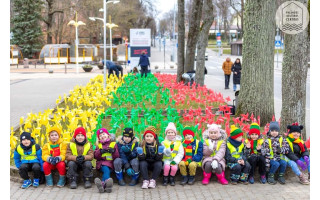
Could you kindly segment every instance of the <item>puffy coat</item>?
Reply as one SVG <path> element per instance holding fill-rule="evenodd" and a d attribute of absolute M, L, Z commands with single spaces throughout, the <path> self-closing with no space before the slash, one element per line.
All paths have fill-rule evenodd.
<path fill-rule="evenodd" d="M 182 159 L 183 159 L 184 155 L 184 149 L 182 143 L 182 137 L 178 135 L 176 135 L 176 137 L 174 141 L 177 142 L 175 141 L 179 141 L 181 142 L 181 146 L 180 144 L 178 152 L 176 155 L 173 159 L 164 159 L 163 161 L 165 165 L 169 165 L 172 161 L 175 161 L 176 164 L 179 164 Z M 168 150 L 169 149 L 171 153 L 165 154 L 165 153 L 167 150 L 167 148 L 164 149 L 164 155 L 170 157 L 172 152 L 169 146 Z M 169 141 L 170 142 L 167 138 L 167 136 L 164 141 L 160 144 L 162 144 L 162 146 L 166 146 L 164 145 L 165 141 Z"/>
<path fill-rule="evenodd" d="M 37 144 L 35 144 L 35 142 L 33 138 L 31 138 L 31 143 L 29 147 L 26 147 L 22 145 L 22 143 L 20 144 L 23 150 L 25 155 L 30 155 L 32 152 L 32 146 L 35 145 L 36 149 L 36 157 L 38 158 L 31 160 L 25 160 L 21 159 L 21 155 L 17 152 L 17 146 L 14 152 L 14 161 L 17 168 L 20 168 L 21 164 L 28 163 L 39 163 L 41 167 L 42 172 L 43 170 L 43 161 L 41 157 L 42 155 L 42 151 L 39 145 Z"/>
<path fill-rule="evenodd" d="M 131 160 L 135 158 L 137 158 L 138 155 L 136 149 L 139 145 L 138 142 L 138 138 L 135 137 L 129 144 L 125 143 L 123 139 L 123 136 L 119 136 L 117 139 L 117 144 L 120 156 L 120 157 L 122 160 L 123 164 L 125 164 L 129 162 Z M 127 153 L 123 152 L 121 149 L 122 146 L 127 146 L 131 149 L 133 144 L 134 145 L 135 145 L 133 150 Z"/>
<path fill-rule="evenodd" d="M 300 148 L 298 144 L 294 143 L 292 143 L 293 151 L 292 151 L 291 147 L 289 153 L 286 155 L 288 159 L 289 158 L 291 160 L 295 161 L 295 162 L 302 157 L 307 156 L 309 156 L 309 153 L 305 144 L 304 145 L 305 151 L 302 153 L 300 153 Z"/>
<path fill-rule="evenodd" d="M 114 147 L 115 151 L 116 152 L 112 153 L 112 159 L 114 160 L 106 160 L 106 158 L 104 157 L 102 157 L 102 155 L 98 146 L 96 146 L 96 148 L 94 152 L 94 157 L 96 160 L 96 169 L 100 169 L 102 165 L 110 167 L 112 169 L 114 169 L 113 161 L 117 158 L 119 158 L 120 157 L 119 152 L 118 145 L 115 145 Z M 111 142 L 115 142 L 114 138 L 113 138 L 109 141 L 101 144 L 103 149 L 108 149 L 110 145 Z"/>
<path fill-rule="evenodd" d="M 76 157 L 78 156 L 73 155 L 70 147 L 70 142 L 67 147 L 67 150 L 65 159 L 68 161 L 76 161 Z M 88 152 L 87 151 L 87 155 L 84 155 L 85 159 L 85 161 L 89 161 L 93 160 L 93 155 L 94 157 L 93 152 L 92 146 L 90 143 L 90 148 Z M 72 142 L 76 144 L 77 153 L 78 155 L 82 155 L 84 151 L 84 145 L 82 146 L 75 143 L 75 138 L 72 138 L 71 141 Z M 89 143 L 87 139 L 86 144 Z"/>
<path fill-rule="evenodd" d="M 161 146 L 162 146 L 159 142 L 158 137 L 156 140 L 156 146 L 154 147 L 146 143 L 143 147 L 141 143 L 141 147 L 146 150 L 144 151 L 147 153 L 144 153 L 141 155 L 138 154 L 138 160 L 141 161 L 145 160 L 145 161 L 149 162 L 162 161 L 163 157 L 163 153 L 161 154 L 158 153 L 158 147 Z"/>
<path fill-rule="evenodd" d="M 233 73 L 233 84 L 240 84 L 241 76 L 241 72 L 239 71 L 243 68 L 241 68 L 241 64 L 239 63 L 234 63 L 231 69 L 231 70 Z M 237 74 L 234 73 L 236 72 Z"/>
<path fill-rule="evenodd" d="M 229 61 L 224 61 L 226 62 L 223 62 L 222 68 L 224 72 L 224 74 L 229 75 L 231 74 L 231 70 L 233 63 L 231 61 L 227 62 Z"/>
<path fill-rule="evenodd" d="M 64 142 L 62 138 L 58 138 L 60 139 L 54 144 L 51 141 L 50 141 L 43 146 L 42 151 L 42 157 L 43 161 L 47 161 L 48 158 L 52 156 L 57 157 L 55 156 L 59 156 L 61 157 L 61 161 L 65 161 L 66 153 L 67 149 L 67 145 L 68 146 L 66 142 Z M 60 145 L 60 154 L 58 151 L 56 155 L 56 151 L 53 152 L 53 150 L 49 151 L 48 145 L 53 145 L 58 144 Z"/>
<path fill-rule="evenodd" d="M 147 55 L 142 55 L 140 56 L 139 65 L 142 66 L 150 66 L 150 64 L 149 59 Z"/>

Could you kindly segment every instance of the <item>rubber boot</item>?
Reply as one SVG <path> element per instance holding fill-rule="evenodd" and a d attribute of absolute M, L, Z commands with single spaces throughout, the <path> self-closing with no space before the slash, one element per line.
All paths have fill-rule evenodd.
<path fill-rule="evenodd" d="M 187 184 L 188 180 L 188 176 L 182 176 L 182 180 L 180 184 L 183 185 Z"/>
<path fill-rule="evenodd" d="M 285 182 L 284 173 L 279 173 L 278 182 L 281 184 L 285 184 Z"/>
<path fill-rule="evenodd" d="M 120 172 L 116 172 L 116 176 L 118 180 L 118 184 L 121 186 L 125 186 L 126 184 L 123 179 L 123 173 L 121 170 Z"/>
<path fill-rule="evenodd" d="M 171 186 L 175 186 L 175 183 L 174 176 L 169 176 L 169 181 Z"/>
<path fill-rule="evenodd" d="M 84 188 L 87 188 L 85 189 L 90 188 L 92 187 L 91 181 L 90 183 L 90 178 L 88 177 L 85 178 L 84 176 Z"/>
<path fill-rule="evenodd" d="M 211 176 L 212 175 L 210 171 L 210 173 L 205 173 L 207 172 L 203 171 L 203 175 L 204 177 L 202 181 L 202 184 L 205 185 L 209 184 Z"/>
<path fill-rule="evenodd" d="M 138 182 L 139 177 L 139 173 L 140 172 L 136 173 L 132 176 L 132 179 L 129 184 L 131 186 L 135 186 Z"/>
<path fill-rule="evenodd" d="M 73 177 L 69 178 L 70 186 L 69 184 L 70 189 L 76 189 L 77 187 L 76 177 Z"/>
<path fill-rule="evenodd" d="M 223 185 L 227 185 L 228 183 L 229 182 L 225 179 L 225 175 L 223 170 L 221 174 L 217 174 L 216 172 L 216 174 L 218 181 L 219 182 Z"/>
<path fill-rule="evenodd" d="M 167 186 L 168 185 L 169 177 L 170 176 L 163 176 L 163 186 Z"/>
<path fill-rule="evenodd" d="M 59 175 L 59 179 L 57 185 L 57 187 L 61 187 L 59 188 L 64 187 L 66 180 L 65 181 L 65 176 Z"/>
<path fill-rule="evenodd" d="M 189 185 L 193 185 L 195 181 L 195 176 L 189 176 L 188 183 Z"/>
<path fill-rule="evenodd" d="M 269 172 L 267 181 L 268 183 L 273 185 L 277 183 L 274 179 L 274 174 L 272 173 L 270 173 Z"/>
<path fill-rule="evenodd" d="M 105 190 L 104 185 L 105 187 L 105 183 L 98 178 L 96 178 L 95 177 L 94 182 L 98 189 L 99 193 L 103 193 Z"/>
<path fill-rule="evenodd" d="M 45 176 L 46 182 L 46 186 L 48 186 L 52 187 L 53 185 L 53 179 L 52 174 L 47 175 Z"/>
<path fill-rule="evenodd" d="M 106 180 L 105 181 L 105 190 L 107 193 L 111 193 L 112 191 L 113 184 L 113 180 L 114 179 L 110 178 Z"/>

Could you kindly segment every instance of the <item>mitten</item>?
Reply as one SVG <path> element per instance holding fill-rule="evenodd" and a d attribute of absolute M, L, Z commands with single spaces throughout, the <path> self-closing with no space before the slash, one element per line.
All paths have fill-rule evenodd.
<path fill-rule="evenodd" d="M 167 156 L 170 156 L 171 154 L 171 150 L 169 148 L 165 148 L 164 150 L 164 154 Z"/>
<path fill-rule="evenodd" d="M 51 165 L 54 160 L 54 158 L 52 157 L 48 157 L 47 160 L 48 164 L 49 162 Z"/>
<path fill-rule="evenodd" d="M 170 165 L 176 165 L 176 162 L 175 161 L 171 161 Z"/>
<path fill-rule="evenodd" d="M 116 152 L 115 151 L 115 149 L 113 148 L 109 148 L 108 147 L 107 152 L 112 153 Z"/>
<path fill-rule="evenodd" d="M 211 165 L 213 169 L 217 169 L 218 168 L 218 164 L 217 160 L 213 160 L 211 164 Z"/>
<path fill-rule="evenodd" d="M 58 163 L 62 161 L 62 158 L 60 156 L 56 156 L 58 157 L 55 157 L 55 162 Z"/>
<path fill-rule="evenodd" d="M 137 153 L 140 155 L 143 154 L 143 149 L 140 147 L 135 148 L 137 149 Z"/>
<path fill-rule="evenodd" d="M 132 168 L 128 168 L 126 171 L 127 175 L 129 176 L 133 176 L 135 173 L 133 169 Z"/>
<path fill-rule="evenodd" d="M 158 149 L 158 153 L 161 154 L 162 154 L 164 150 L 164 146 L 159 146 Z"/>
<path fill-rule="evenodd" d="M 108 152 L 108 150 L 104 149 L 100 149 L 100 153 L 103 154 Z"/>
<path fill-rule="evenodd" d="M 309 156 L 304 156 L 304 159 L 308 167 L 310 164 Z"/>
<path fill-rule="evenodd" d="M 307 165 L 306 167 L 305 165 L 301 160 L 297 160 L 296 162 L 298 166 L 300 166 L 302 170 L 303 171 L 307 169 Z"/>
<path fill-rule="evenodd" d="M 84 156 L 80 155 L 82 156 L 77 156 L 76 158 L 76 162 L 80 163 L 81 165 L 84 161 Z"/>
<path fill-rule="evenodd" d="M 121 150 L 125 153 L 130 153 L 131 151 L 129 147 L 124 145 L 124 146 L 121 147 Z"/>

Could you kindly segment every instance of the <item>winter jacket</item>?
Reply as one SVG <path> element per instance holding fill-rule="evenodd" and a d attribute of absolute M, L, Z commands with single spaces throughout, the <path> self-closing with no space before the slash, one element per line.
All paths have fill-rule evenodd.
<path fill-rule="evenodd" d="M 237 161 L 243 159 L 246 163 L 247 159 L 247 158 L 245 154 L 244 153 L 245 146 L 243 147 L 241 156 L 238 159 L 234 157 L 232 157 L 231 153 L 227 145 L 227 143 L 229 143 L 233 146 L 228 140 L 227 138 L 226 145 L 226 152 L 225 157 L 227 164 L 229 163 L 231 164 L 239 162 Z M 240 146 L 237 149 L 236 147 L 237 152 Z"/>
<path fill-rule="evenodd" d="M 96 169 L 100 169 L 102 165 L 104 166 L 108 166 L 109 168 L 114 169 L 113 161 L 117 158 L 121 157 L 120 156 L 119 152 L 118 145 L 115 145 L 114 148 L 115 150 L 113 154 L 112 152 L 112 159 L 114 160 L 107 160 L 106 157 L 102 157 L 102 155 L 98 146 L 96 146 L 96 148 L 94 152 L 94 157 L 96 160 Z M 101 143 L 103 149 L 108 149 L 109 147 L 111 142 L 116 142 L 114 141 L 116 140 L 112 139 L 107 142 Z"/>
<path fill-rule="evenodd" d="M 112 69 L 116 68 L 115 62 L 114 64 L 112 61 L 108 60 L 106 60 L 106 68 L 109 69 L 111 68 Z M 104 64 L 104 60 L 102 60 L 103 65 Z"/>
<path fill-rule="evenodd" d="M 32 146 L 36 145 L 35 146 L 36 154 L 36 159 L 30 160 L 26 160 L 22 159 L 21 155 L 19 154 L 17 150 L 18 146 L 16 148 L 14 152 L 14 158 L 15 166 L 19 169 L 21 165 L 21 164 L 28 163 L 39 163 L 41 167 L 41 171 L 43 171 L 43 161 L 41 157 L 42 155 L 42 151 L 39 145 L 37 144 L 35 144 L 35 142 L 33 138 L 31 138 L 31 143 L 29 147 L 25 147 L 22 143 L 19 144 L 24 151 L 25 156 L 26 155 L 30 155 L 32 152 Z"/>
<path fill-rule="evenodd" d="M 134 137 L 134 139 L 129 143 L 125 143 L 123 139 L 123 136 L 119 136 L 117 139 L 117 144 L 120 156 L 121 159 L 124 165 L 130 161 L 138 156 L 136 149 L 139 145 L 138 142 L 138 138 Z M 123 146 L 128 146 L 130 149 L 131 151 L 132 147 L 133 146 L 134 146 L 132 151 L 125 153 L 127 152 L 122 151 L 121 147 Z"/>
<path fill-rule="evenodd" d="M 178 165 L 184 156 L 184 149 L 182 143 L 182 137 L 178 135 L 177 135 L 175 139 L 174 140 L 174 144 L 175 146 L 176 142 L 180 142 L 180 144 L 178 152 L 174 158 L 170 158 L 170 159 L 163 158 L 163 161 L 165 165 L 170 165 L 170 164 L 173 160 Z M 169 148 L 171 147 L 167 148 L 165 147 L 164 151 L 164 156 L 171 157 L 171 155 L 173 151 L 173 149 Z M 167 137 L 166 137 L 164 141 L 160 144 L 163 146 L 165 146 L 165 141 L 166 142 L 172 143 L 168 140 Z M 170 153 L 167 153 L 166 155 L 166 151 L 170 151 Z"/>
<path fill-rule="evenodd" d="M 204 165 L 207 161 L 208 162 L 212 163 L 213 160 L 217 160 L 220 165 L 221 163 L 223 171 L 225 170 L 226 164 L 226 160 L 224 159 L 226 151 L 227 148 L 225 139 L 226 137 L 224 130 L 220 130 L 221 136 L 218 140 L 213 140 L 209 139 L 208 135 L 202 134 L 204 135 L 203 140 L 203 156 L 204 158 L 202 162 L 202 168 L 204 171 Z M 218 141 L 222 140 L 223 142 L 219 148 L 219 149 L 213 157 L 211 157 L 211 154 L 214 152 L 212 151 L 217 149 Z M 213 150 L 209 149 L 209 147 L 206 142 L 207 139 L 210 145 L 210 143 L 212 144 L 213 142 Z"/>
<path fill-rule="evenodd" d="M 223 62 L 222 68 L 224 72 L 224 74 L 229 75 L 231 74 L 231 69 L 233 64 L 230 60 L 229 62 L 225 61 L 226 62 Z"/>
<path fill-rule="evenodd" d="M 65 160 L 70 161 L 76 161 L 76 158 L 77 156 L 72 154 L 72 152 L 70 146 L 71 143 L 75 143 L 76 145 L 77 152 L 78 156 L 79 156 L 83 154 L 84 150 L 84 144 L 83 146 L 79 145 L 76 143 L 75 142 L 75 138 L 72 138 L 70 142 L 67 146 L 67 150 Z M 92 146 L 88 141 L 88 139 L 85 144 L 89 143 L 90 144 L 90 148 L 86 155 L 84 155 L 85 159 L 85 161 L 92 161 L 93 159 L 93 155 L 94 157 L 93 152 Z"/>
<path fill-rule="evenodd" d="M 300 153 L 300 148 L 298 144 L 294 143 L 293 143 L 287 141 L 290 147 L 290 149 L 289 153 L 285 156 L 291 160 L 296 162 L 298 160 L 302 157 L 307 156 L 309 156 L 309 153 L 305 144 L 303 144 L 305 149 L 306 150 L 302 153 Z M 290 143 L 292 144 L 292 148 L 291 150 L 291 146 Z"/>
<path fill-rule="evenodd" d="M 61 157 L 61 161 L 65 161 L 66 154 L 67 148 L 67 144 L 68 143 L 64 142 L 62 138 L 58 138 L 60 139 L 55 143 L 53 143 L 50 141 L 43 146 L 42 151 L 42 159 L 43 161 L 47 161 L 49 157 L 55 157 L 59 156 Z M 59 148 L 55 148 L 55 149 L 50 148 L 50 152 L 49 149 L 49 145 L 57 145 L 55 144 L 59 144 Z"/>
<path fill-rule="evenodd" d="M 243 68 L 241 68 L 241 64 L 239 63 L 234 63 L 231 69 L 231 70 L 233 73 L 233 80 L 233 84 L 240 84 L 241 76 L 241 72 L 239 71 Z M 234 73 L 235 72 L 237 72 L 237 74 Z"/>
<path fill-rule="evenodd" d="M 155 147 L 151 146 L 154 144 L 147 144 L 147 142 L 144 146 L 140 146 L 144 149 L 144 153 L 141 155 L 138 154 L 138 160 L 141 161 L 145 160 L 145 161 L 149 162 L 162 161 L 163 157 L 163 153 L 161 154 L 158 153 L 158 147 L 161 146 L 162 146 L 159 142 L 157 138 L 156 140 L 156 145 Z"/>
<path fill-rule="evenodd" d="M 150 66 L 150 64 L 149 59 L 147 55 L 140 55 L 139 65 L 138 63 L 138 65 L 146 67 L 144 66 Z"/>
<path fill-rule="evenodd" d="M 256 155 L 260 156 L 261 154 L 262 156 L 262 152 L 264 152 L 263 146 L 264 140 L 262 134 L 261 133 L 257 140 L 259 141 L 257 142 L 261 144 L 261 149 L 259 150 L 256 149 L 257 153 Z M 244 153 L 248 159 L 252 154 L 254 154 L 256 153 L 253 153 L 251 148 L 247 148 L 246 146 L 247 142 L 251 142 L 250 141 L 249 139 L 246 139 L 244 143 L 245 147 Z M 247 138 L 250 138 L 250 136 L 248 132 L 247 134 Z"/>

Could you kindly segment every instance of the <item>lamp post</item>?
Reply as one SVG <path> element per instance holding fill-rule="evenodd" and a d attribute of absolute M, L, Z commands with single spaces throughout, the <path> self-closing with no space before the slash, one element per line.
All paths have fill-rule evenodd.
<path fill-rule="evenodd" d="M 79 71 L 78 56 L 78 43 L 79 45 L 78 38 L 78 26 L 85 25 L 86 25 L 85 23 L 81 21 L 77 21 L 77 11 L 76 14 L 76 18 L 75 22 L 74 20 L 68 21 L 70 22 L 66 25 L 71 25 L 75 26 L 76 30 L 76 39 L 75 43 L 76 49 L 76 72 L 78 75 Z"/>
<path fill-rule="evenodd" d="M 111 16 L 109 14 L 109 21 L 110 23 L 106 23 L 106 26 L 109 28 L 110 32 L 110 57 L 111 55 L 110 60 L 113 61 L 113 57 L 112 44 L 112 28 L 118 27 L 119 26 L 113 23 L 111 23 Z"/>

